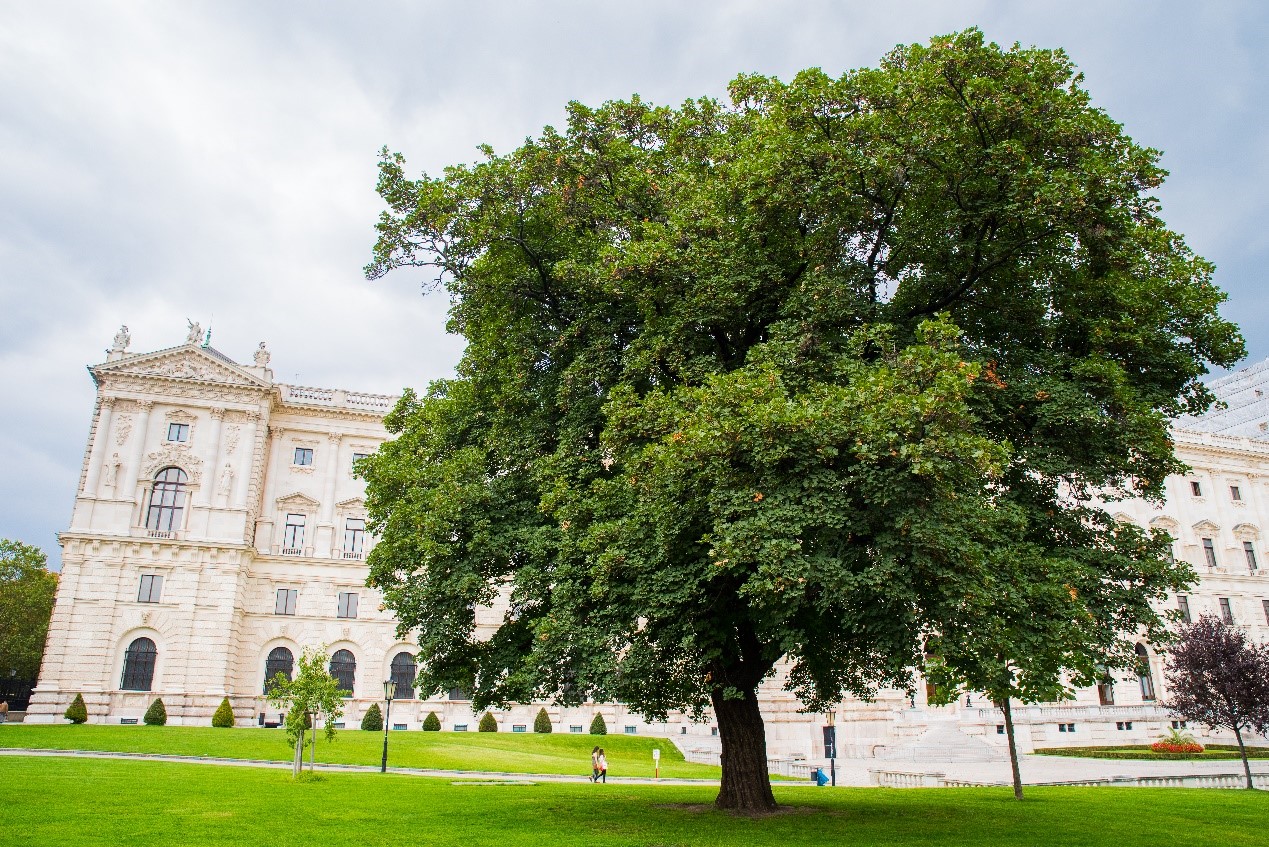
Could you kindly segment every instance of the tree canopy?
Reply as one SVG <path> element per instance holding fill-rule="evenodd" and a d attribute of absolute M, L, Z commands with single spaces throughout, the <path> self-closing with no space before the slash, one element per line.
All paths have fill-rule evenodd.
<path fill-rule="evenodd" d="M 23 680 L 36 680 L 41 663 L 57 585 L 57 576 L 47 569 L 47 555 L 37 547 L 16 540 L 0 539 L 0 674 L 7 676 L 11 672 Z"/>
<path fill-rule="evenodd" d="M 1147 605 L 1191 576 L 1163 556 L 1163 540 L 1116 526 L 1087 496 L 1159 496 L 1165 476 L 1180 469 L 1167 434 L 1169 416 L 1205 409 L 1211 398 L 1199 380 L 1209 363 L 1229 365 L 1243 354 L 1237 330 L 1218 315 L 1212 268 L 1162 223 L 1152 191 L 1164 179 L 1156 151 L 1135 144 L 1091 99 L 1063 51 L 996 47 L 972 30 L 893 50 L 879 65 L 834 77 L 809 69 L 788 82 L 749 74 L 732 81 L 729 103 L 703 98 L 669 109 L 634 98 L 594 108 L 570 103 L 564 131 L 547 128 L 511 152 L 411 180 L 402 156 L 383 151 L 378 189 L 385 202 L 369 277 L 402 267 L 432 267 L 452 298 L 450 328 L 469 342 L 455 377 L 405 395 L 385 423 L 395 438 L 362 465 L 377 543 L 369 579 L 420 645 L 422 690 L 468 689 L 477 707 L 536 699 L 622 701 L 652 718 L 713 707 L 723 743 L 722 807 L 770 807 L 756 686 L 787 656 L 790 687 L 813 709 L 910 681 L 929 637 L 971 609 L 991 606 L 992 576 L 1019 549 L 1041 614 L 1094 621 L 1108 632 L 1159 625 Z M 511 610 L 490 638 L 476 633 L 476 608 L 507 594 Z"/>

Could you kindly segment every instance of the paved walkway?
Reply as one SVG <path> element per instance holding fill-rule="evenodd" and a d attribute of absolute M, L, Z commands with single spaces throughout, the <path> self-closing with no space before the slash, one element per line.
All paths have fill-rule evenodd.
<path fill-rule="evenodd" d="M 1028 755 L 1020 763 L 1024 784 L 1047 783 L 1121 777 L 1242 774 L 1241 760 L 1203 761 L 1165 761 L 1119 760 Z M 1010 784 L 1011 778 L 1008 762 L 920 762 L 849 759 L 839 759 L 836 764 L 838 786 L 872 786 L 870 768 L 913 774 L 940 772 L 948 778 L 988 783 Z M 17 748 L 0 748 L 0 755 L 11 756 L 141 760 L 237 767 L 292 768 L 290 761 L 223 758 L 119 752 Z M 540 782 L 561 783 L 585 783 L 590 781 L 585 775 L 540 774 L 395 767 L 389 766 L 388 771 L 393 774 L 467 781 L 471 780 L 515 784 Z M 609 782 L 621 784 L 718 786 L 718 780 L 610 776 Z M 316 770 L 328 772 L 369 773 L 379 772 L 379 767 L 365 765 L 317 763 Z M 1269 776 L 1269 760 L 1252 760 L 1253 774 Z M 778 781 L 779 786 L 812 786 L 809 780 Z"/>

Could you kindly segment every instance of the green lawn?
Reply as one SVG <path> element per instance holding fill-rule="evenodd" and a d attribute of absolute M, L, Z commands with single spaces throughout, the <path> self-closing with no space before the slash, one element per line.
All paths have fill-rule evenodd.
<path fill-rule="evenodd" d="M 1240 760 L 1241 756 L 1237 746 L 1215 745 L 1208 745 L 1202 753 L 1156 753 L 1147 745 L 1123 745 L 1114 747 L 1082 747 L 1035 749 L 1035 754 L 1059 756 L 1068 756 L 1088 758 L 1143 760 Z M 1257 747 L 1247 747 L 1248 759 L 1269 759 L 1269 748 Z"/>
<path fill-rule="evenodd" d="M 400 731 L 390 733 L 389 765 L 408 767 L 583 775 L 590 773 L 590 750 L 597 744 L 605 748 L 611 777 L 653 776 L 652 748 L 661 748 L 661 776 L 718 779 L 719 767 L 686 763 L 678 749 L 666 739 L 620 735 L 601 736 L 562 734 L 471 733 Z M 293 755 L 282 730 L 256 729 L 219 729 L 208 727 L 155 727 L 145 726 L 0 724 L 0 747 L 130 752 L 289 761 Z M 317 762 L 378 765 L 381 757 L 383 734 L 352 729 L 339 731 L 334 741 L 327 743 L 319 731 L 316 752 Z"/>
<path fill-rule="evenodd" d="M 758 819 L 730 816 L 709 808 L 715 790 L 707 787 L 564 784 L 512 785 L 454 785 L 450 781 L 375 774 L 325 774 L 316 782 L 294 783 L 285 771 L 147 762 L 0 757 L 0 830 L 7 844 L 163 847 L 173 845 L 372 846 L 483 847 L 681 847 L 704 845 L 798 847 L 805 845 L 905 845 L 1114 847 L 1263 846 L 1269 799 L 1265 792 L 1176 789 L 1030 789 L 1026 802 L 1013 802 L 1009 789 L 931 789 L 923 790 L 776 788 L 787 813 Z"/>

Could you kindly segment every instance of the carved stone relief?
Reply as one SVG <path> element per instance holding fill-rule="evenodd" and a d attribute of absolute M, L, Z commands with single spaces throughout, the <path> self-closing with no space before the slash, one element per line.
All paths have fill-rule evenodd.
<path fill-rule="evenodd" d="M 240 427 L 236 425 L 230 425 L 226 428 L 225 445 L 227 454 L 233 454 L 238 444 L 240 436 Z"/>
<path fill-rule="evenodd" d="M 151 478 L 163 467 L 176 466 L 187 472 L 189 484 L 199 484 L 201 480 L 203 461 L 198 457 L 191 453 L 187 444 L 168 442 L 162 445 L 158 450 L 147 454 L 141 473 L 143 479 Z"/>
<path fill-rule="evenodd" d="M 121 413 L 116 419 L 115 428 L 115 442 L 117 446 L 123 446 L 127 441 L 133 426 L 133 419 L 131 415 L 126 413 Z"/>

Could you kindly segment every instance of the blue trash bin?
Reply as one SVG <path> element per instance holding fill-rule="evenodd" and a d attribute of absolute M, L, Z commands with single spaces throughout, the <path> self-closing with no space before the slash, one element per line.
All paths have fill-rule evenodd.
<path fill-rule="evenodd" d="M 827 785 L 830 780 L 829 776 L 824 772 L 822 768 L 818 768 L 815 770 L 816 778 L 816 784 L 821 787 Z"/>

